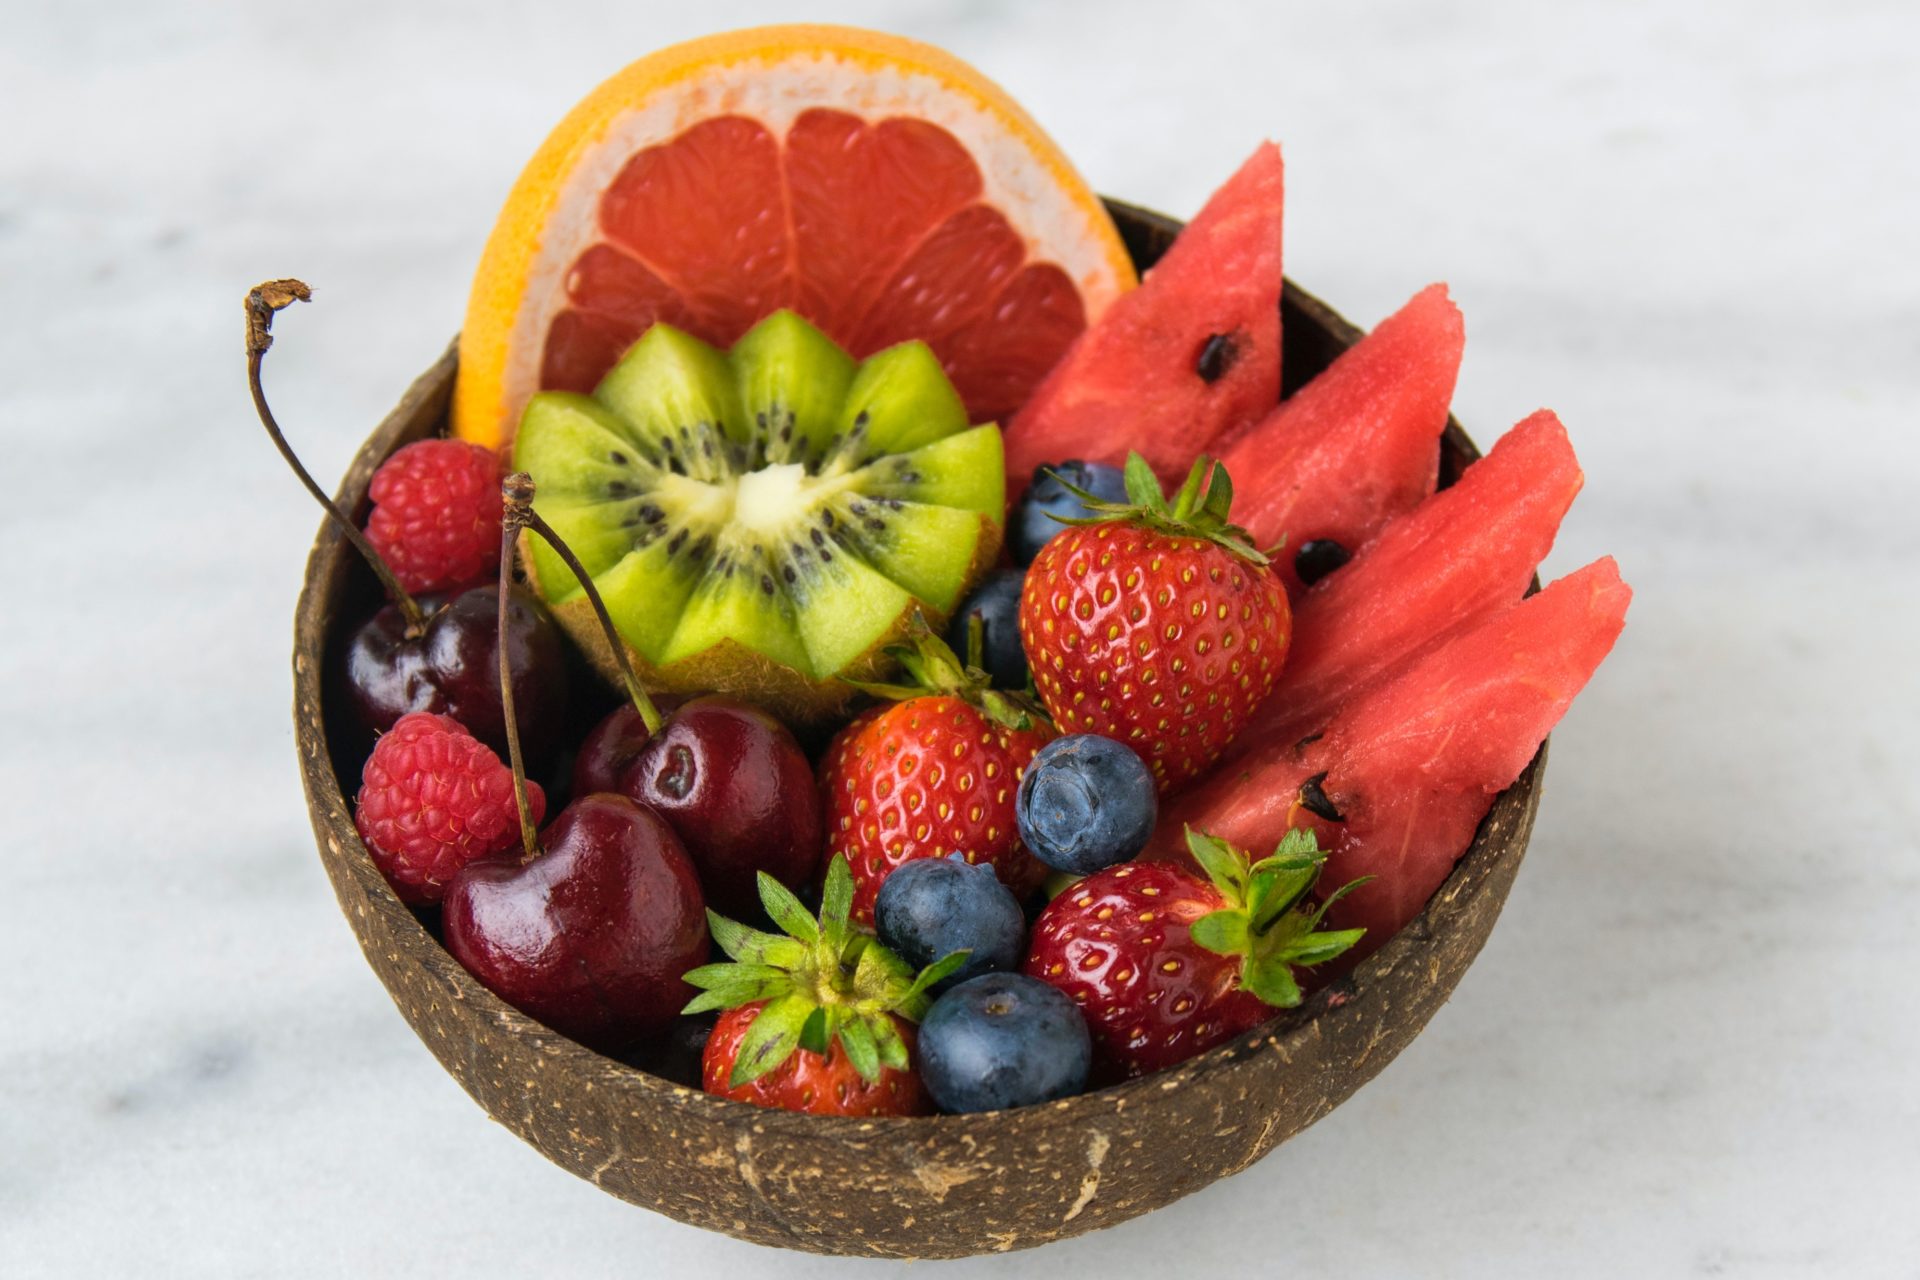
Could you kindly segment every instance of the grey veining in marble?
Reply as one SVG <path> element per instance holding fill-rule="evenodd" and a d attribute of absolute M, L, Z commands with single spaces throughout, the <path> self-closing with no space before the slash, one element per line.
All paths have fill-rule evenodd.
<path fill-rule="evenodd" d="M 0 813 L 0 1275 L 877 1275 L 895 1268 L 777 1255 L 625 1207 L 557 1170 L 480 1115 L 407 1031 L 355 950 L 313 856 L 287 728 L 289 615 L 315 514 L 257 433 L 242 388 L 239 295 L 258 278 L 301 274 L 319 299 L 286 321 L 269 377 L 283 420 L 317 473 L 328 476 L 458 325 L 473 262 L 505 188 L 546 129 L 590 84 L 646 49 L 705 30 L 804 14 L 890 27 L 949 45 L 1012 88 L 1103 190 L 1186 215 L 1264 134 L 1287 148 L 1289 272 L 1368 325 L 1433 278 L 1449 279 L 1469 325 L 1457 412 L 1483 440 L 1543 403 L 1566 418 L 1589 477 L 1548 569 L 1616 553 L 1639 594 L 1624 642 L 1559 732 L 1534 850 L 1493 943 L 1430 1031 L 1356 1100 L 1249 1172 L 1154 1216 L 1044 1253 L 927 1268 L 957 1275 L 1161 1275 L 1190 1260 L 1242 1266 L 1254 1226 L 1272 1272 L 1343 1276 L 1920 1276 L 1920 388 L 1920 10 L 1909 3 L 1047 4 L 976 3 L 243 5 L 14 2 L 0 25 L 0 600 Z"/>

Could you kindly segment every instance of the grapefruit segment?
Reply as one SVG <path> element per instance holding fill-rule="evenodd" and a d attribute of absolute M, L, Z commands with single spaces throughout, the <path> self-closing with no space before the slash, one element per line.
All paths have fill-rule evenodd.
<path fill-rule="evenodd" d="M 1464 343 L 1461 315 L 1440 283 L 1422 291 L 1262 420 L 1217 439 L 1209 448 L 1228 469 L 1242 495 L 1234 512 L 1259 547 L 1283 546 L 1275 565 L 1295 599 L 1304 588 L 1293 555 L 1307 541 L 1331 538 L 1350 553 L 1435 490 L 1441 434 L 1445 427 Z"/>
<path fill-rule="evenodd" d="M 516 183 L 481 260 L 463 331 L 453 413 L 456 434 L 495 447 L 509 438 L 528 397 L 542 389 L 589 392 L 649 325 L 665 321 L 718 347 L 728 347 L 765 316 L 792 307 L 859 359 L 908 338 L 929 343 L 976 421 L 1008 418 L 1087 324 L 1135 282 L 1129 258 L 1103 205 L 1033 122 L 992 83 L 949 55 L 915 42 L 849 28 L 792 25 L 732 33 L 674 47 L 641 60 L 603 84 L 557 127 Z"/>
<path fill-rule="evenodd" d="M 799 278 L 797 304 L 817 311 L 825 328 L 852 332 L 900 264 L 928 232 L 981 196 L 978 168 L 950 133 L 917 119 L 892 118 L 870 123 L 841 110 L 812 109 L 799 115 L 787 139 L 787 172 Z"/>
<path fill-rule="evenodd" d="M 1199 452 L 1218 436 L 1266 413 L 1278 399 L 1280 383 L 1280 320 L 1283 167 L 1279 149 L 1265 142 L 1215 194 L 1146 276 L 1140 289 L 1124 297 L 1081 335 L 1009 425 L 1007 437 L 1010 489 L 1022 491 L 1039 465 L 1075 458 L 1117 464 L 1139 450 L 1165 482 L 1178 482 Z M 1200 359 L 1212 340 L 1208 361 Z"/>

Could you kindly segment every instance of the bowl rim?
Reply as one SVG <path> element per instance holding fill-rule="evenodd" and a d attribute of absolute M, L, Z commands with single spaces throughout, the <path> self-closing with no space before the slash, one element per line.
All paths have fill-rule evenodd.
<path fill-rule="evenodd" d="M 1289 1052 L 1291 1046 L 1314 1034 L 1317 1022 L 1403 966 L 1421 963 L 1428 944 L 1448 931 L 1507 858 L 1522 859 L 1544 772 L 1546 741 L 1513 785 L 1493 798 L 1490 815 L 1517 794 L 1522 807 L 1517 838 L 1489 840 L 1490 823 L 1484 822 L 1422 912 L 1346 975 L 1312 993 L 1304 1003 L 1207 1052 L 1167 1069 L 1039 1106 L 969 1114 L 902 1117 L 837 1117 L 764 1109 L 683 1085 L 580 1045 L 501 1000 L 469 973 L 401 901 L 374 865 L 355 831 L 349 799 L 334 768 L 326 730 L 326 659 L 336 618 L 331 608 L 351 567 L 352 548 L 324 519 L 308 558 L 296 611 L 294 718 L 301 766 L 314 821 L 327 820 L 323 844 L 346 861 L 371 902 L 400 929 L 413 931 L 429 975 L 515 1038 L 539 1040 L 542 1051 L 593 1060 L 579 1064 L 651 1104 L 694 1113 L 715 1124 L 751 1120 L 757 1131 L 780 1137 L 868 1141 L 881 1137 L 960 1139 L 978 1126 L 1046 1113 L 1069 1123 L 1095 1119 L 1235 1069 L 1257 1055 Z M 457 362 L 457 338 L 362 445 L 335 492 L 342 509 L 360 519 L 372 470 L 427 420 L 442 429 Z M 1363 332 L 1288 278 L 1282 295 L 1346 346 Z M 1154 234 L 1172 235 L 1182 224 L 1160 214 L 1111 199 L 1118 222 L 1130 218 Z M 1481 453 L 1450 415 L 1444 437 L 1469 463 Z"/>

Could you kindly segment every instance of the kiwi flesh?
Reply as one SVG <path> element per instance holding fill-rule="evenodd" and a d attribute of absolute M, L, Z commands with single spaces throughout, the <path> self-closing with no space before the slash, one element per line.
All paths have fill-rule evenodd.
<path fill-rule="evenodd" d="M 903 342 L 857 362 L 799 314 L 781 310 L 761 321 L 725 353 L 666 323 L 650 327 L 590 395 L 543 391 L 529 401 L 513 442 L 513 465 L 534 477 L 538 512 L 568 541 L 595 582 L 642 681 L 657 689 L 727 692 L 753 700 L 794 722 L 816 723 L 843 707 L 854 692 L 846 682 L 885 675 L 884 648 L 904 635 L 916 610 L 938 626 L 999 553 L 1005 497 L 1002 441 L 997 425 L 973 425 L 932 351 L 922 342 Z M 543 542 L 522 543 L 529 576 L 578 644 L 612 677 L 615 662 L 577 579 Z"/>

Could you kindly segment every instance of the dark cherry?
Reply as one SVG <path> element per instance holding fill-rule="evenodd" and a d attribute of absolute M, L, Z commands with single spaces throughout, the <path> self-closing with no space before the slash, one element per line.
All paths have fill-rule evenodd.
<path fill-rule="evenodd" d="M 342 673 L 356 717 L 370 731 L 382 733 L 406 713 L 424 711 L 450 715 L 504 756 L 507 749 L 499 686 L 498 586 L 491 584 L 469 588 L 450 599 L 424 595 L 418 602 L 428 618 L 422 634 L 409 639 L 403 609 L 389 603 L 352 633 L 343 655 Z M 517 714 L 524 749 L 532 760 L 546 760 L 558 744 L 565 720 L 568 691 L 567 664 L 558 628 L 538 599 L 518 585 L 509 594 L 508 642 Z"/>
<path fill-rule="evenodd" d="M 701 874 L 709 902 L 718 912 L 738 918 L 757 914 L 756 872 L 763 870 L 792 889 L 810 882 L 824 847 L 824 819 L 817 784 L 807 758 L 789 730 L 766 711 L 725 696 L 705 696 L 684 704 L 667 719 L 620 779 L 619 792 L 660 813 L 676 830 Z"/>
<path fill-rule="evenodd" d="M 502 999 L 557 1031 L 604 1052 L 623 1052 L 670 1027 L 693 993 L 680 976 L 708 958 L 708 933 L 699 878 L 678 837 L 662 818 L 622 796 L 599 794 L 572 802 L 540 837 L 541 853 L 527 861 L 515 856 L 476 860 L 451 880 L 442 909 L 445 946 L 475 977 Z"/>
<path fill-rule="evenodd" d="M 571 794 L 576 797 L 601 792 L 619 792 L 623 775 L 638 758 L 651 736 L 639 710 L 632 703 L 624 703 L 602 719 L 582 740 L 577 750 L 573 769 Z M 674 695 L 654 694 L 651 698 L 660 714 L 670 714 L 681 702 Z"/>
<path fill-rule="evenodd" d="M 264 356 L 273 344 L 272 319 L 279 310 L 310 299 L 310 289 L 298 279 L 265 282 L 248 292 L 246 338 L 248 382 L 258 418 L 288 466 L 346 539 L 354 545 L 384 589 L 389 603 L 354 631 L 339 662 L 355 716 L 373 733 L 385 732 L 403 715 L 420 710 L 449 715 L 501 753 L 508 748 L 499 663 L 503 633 L 528 752 L 543 763 L 557 742 L 566 711 L 567 677 L 565 653 L 556 625 L 532 594 L 513 586 L 504 626 L 497 617 L 500 590 L 509 590 L 512 542 L 503 535 L 500 582 L 471 587 L 451 597 L 411 597 L 366 535 L 317 484 L 292 449 L 270 409 L 261 380 Z"/>

